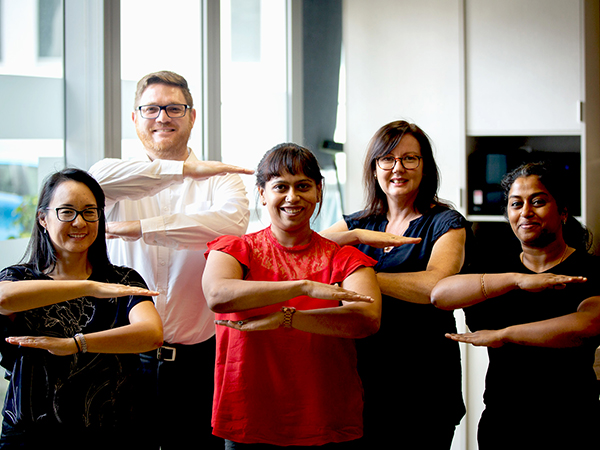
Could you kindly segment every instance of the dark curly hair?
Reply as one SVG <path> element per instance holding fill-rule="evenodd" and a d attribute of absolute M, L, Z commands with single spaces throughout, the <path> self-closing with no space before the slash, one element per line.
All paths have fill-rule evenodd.
<path fill-rule="evenodd" d="M 503 189 L 506 202 L 504 212 L 505 217 L 508 217 L 506 206 L 510 190 L 516 179 L 531 176 L 536 176 L 556 202 L 559 211 L 566 211 L 567 215 L 566 221 L 563 225 L 563 238 L 568 245 L 578 250 L 582 250 L 589 253 L 593 245 L 593 238 L 591 232 L 569 213 L 569 203 L 571 199 L 563 185 L 564 176 L 561 177 L 560 168 L 545 161 L 523 164 L 504 176 L 501 183 Z"/>

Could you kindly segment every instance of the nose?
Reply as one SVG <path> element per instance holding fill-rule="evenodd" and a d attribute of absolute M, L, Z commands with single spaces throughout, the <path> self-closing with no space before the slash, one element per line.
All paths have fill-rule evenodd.
<path fill-rule="evenodd" d="M 524 202 L 522 207 L 521 210 L 521 215 L 525 217 L 530 216 L 533 212 L 532 206 L 531 206 L 528 201 Z"/>
<path fill-rule="evenodd" d="M 159 115 L 157 116 L 155 120 L 161 122 L 167 122 L 171 121 L 171 118 L 167 115 L 166 108 L 165 110 L 164 108 L 159 111 Z"/>
<path fill-rule="evenodd" d="M 395 158 L 395 163 L 392 169 L 392 172 L 401 172 L 405 170 L 402 164 L 402 162 L 400 158 Z"/>
<path fill-rule="evenodd" d="M 289 190 L 286 196 L 286 201 L 289 203 L 293 203 L 296 199 L 297 201 L 298 196 L 294 189 L 293 188 Z"/>
<path fill-rule="evenodd" d="M 73 227 L 80 227 L 85 226 L 86 223 L 81 214 L 77 214 L 76 218 L 71 222 Z"/>

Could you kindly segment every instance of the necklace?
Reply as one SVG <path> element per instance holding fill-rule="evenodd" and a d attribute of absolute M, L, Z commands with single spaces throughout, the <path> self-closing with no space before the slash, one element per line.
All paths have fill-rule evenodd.
<path fill-rule="evenodd" d="M 545 270 L 548 270 L 549 268 L 554 267 L 562 263 L 566 257 L 567 251 L 569 247 L 565 243 L 565 248 L 559 261 L 555 264 L 551 266 L 547 269 L 543 269 Z M 520 257 L 521 263 L 527 266 L 527 264 L 525 264 L 524 257 L 524 253 L 523 251 L 520 255 Z"/>

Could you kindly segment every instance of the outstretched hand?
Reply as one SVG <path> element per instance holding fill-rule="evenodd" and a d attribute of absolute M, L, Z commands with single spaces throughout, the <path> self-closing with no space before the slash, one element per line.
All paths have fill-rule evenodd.
<path fill-rule="evenodd" d="M 159 292 L 149 290 L 144 288 L 115 283 L 92 282 L 92 288 L 89 296 L 97 298 L 111 298 L 129 296 L 155 296 L 159 295 Z"/>
<path fill-rule="evenodd" d="M 531 292 L 539 292 L 548 289 L 564 289 L 567 284 L 576 283 L 583 283 L 587 281 L 587 278 L 579 276 L 556 275 L 548 273 L 542 274 L 533 274 L 529 275 L 525 274 L 520 275 L 517 281 L 517 285 L 519 289 Z"/>
<path fill-rule="evenodd" d="M 337 284 L 330 285 L 313 281 L 306 281 L 307 285 L 305 291 L 305 295 L 314 298 L 325 300 L 332 300 L 338 302 L 364 302 L 371 303 L 375 301 L 372 297 L 356 293 L 356 292 L 344 289 Z"/>
<path fill-rule="evenodd" d="M 416 244 L 420 243 L 422 239 L 420 238 L 400 236 L 392 233 L 361 229 L 356 229 L 358 240 L 359 238 L 360 243 L 368 245 L 377 248 L 385 248 L 398 247 L 407 244 Z"/>
<path fill-rule="evenodd" d="M 461 334 L 455 333 L 449 333 L 445 334 L 446 337 L 452 340 L 469 344 L 476 346 L 484 346 L 494 348 L 498 348 L 504 345 L 501 335 L 501 330 L 480 330 L 473 333 L 465 333 Z"/>
<path fill-rule="evenodd" d="M 254 174 L 254 170 L 228 164 L 218 161 L 186 161 L 184 164 L 183 173 L 184 177 L 188 177 L 197 180 L 203 180 L 215 176 L 223 176 L 230 173 L 250 175 Z"/>
<path fill-rule="evenodd" d="M 46 350 L 52 354 L 60 356 L 64 356 L 73 354 L 79 351 L 73 338 L 61 338 L 42 336 L 18 336 L 16 337 L 8 337 L 5 339 L 7 343 L 24 347 L 34 348 Z"/>

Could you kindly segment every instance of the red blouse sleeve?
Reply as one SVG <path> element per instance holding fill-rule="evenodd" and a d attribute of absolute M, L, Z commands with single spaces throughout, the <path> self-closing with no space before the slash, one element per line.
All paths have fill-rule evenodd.
<path fill-rule="evenodd" d="M 356 270 L 361 267 L 371 267 L 375 266 L 377 262 L 354 247 L 350 246 L 343 246 L 335 257 L 332 276 L 331 283 L 340 283 L 344 280 Z"/>
<path fill-rule="evenodd" d="M 220 251 L 228 254 L 234 257 L 241 264 L 246 267 L 249 267 L 250 254 L 251 252 L 247 242 L 241 237 L 225 235 L 218 238 L 212 241 L 207 244 L 208 250 L 204 253 L 206 259 L 210 251 Z"/>

